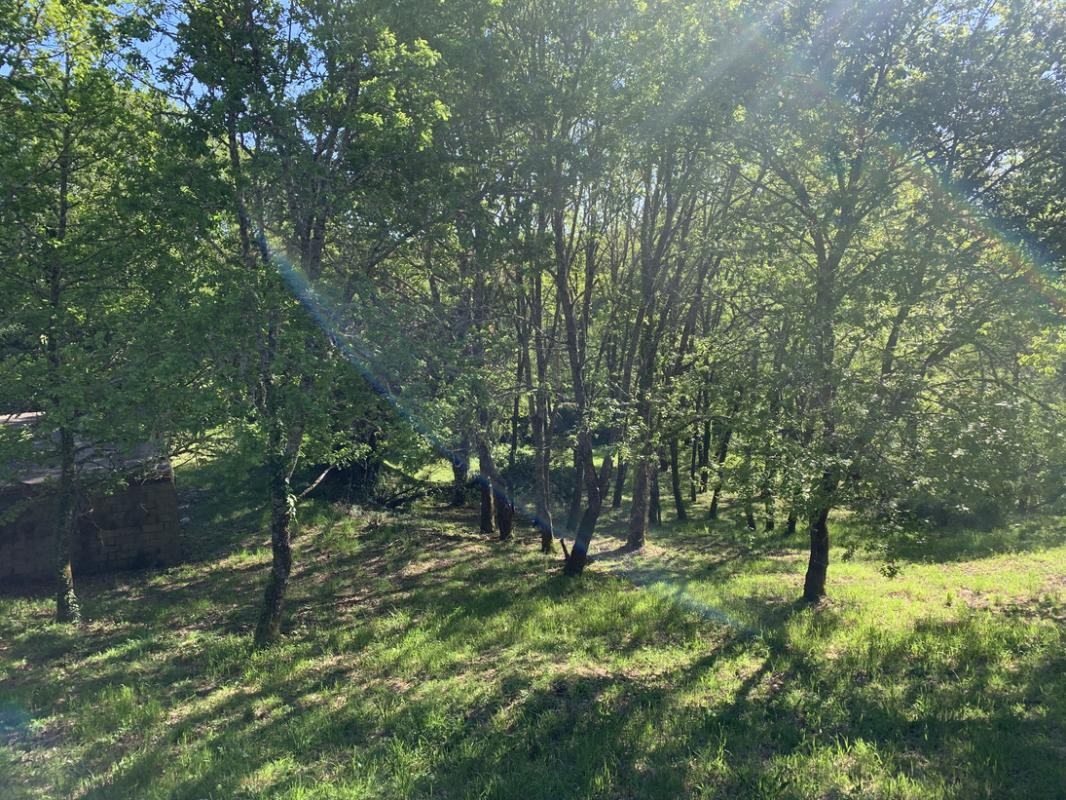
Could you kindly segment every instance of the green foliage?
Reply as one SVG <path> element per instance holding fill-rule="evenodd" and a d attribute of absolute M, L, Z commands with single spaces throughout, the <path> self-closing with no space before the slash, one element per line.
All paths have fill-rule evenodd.
<path fill-rule="evenodd" d="M 0 86 L 0 191 L 6 199 L 1 207 L 0 280 L 4 322 L 0 335 L 0 411 L 7 412 L 44 411 L 44 428 L 71 430 L 80 442 L 108 442 L 126 446 L 153 438 L 174 451 L 202 435 L 225 410 L 212 383 L 214 353 L 201 338 L 219 308 L 214 291 L 224 271 L 210 246 L 218 207 L 216 164 L 208 152 L 191 144 L 165 97 L 144 87 L 144 73 L 121 72 L 124 18 L 97 4 L 19 3 Z M 48 461 L 58 463 L 56 453 L 40 453 Z"/>

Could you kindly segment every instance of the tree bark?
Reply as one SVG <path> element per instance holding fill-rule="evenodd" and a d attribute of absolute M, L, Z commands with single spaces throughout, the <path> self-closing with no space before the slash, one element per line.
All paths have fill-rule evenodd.
<path fill-rule="evenodd" d="M 745 501 L 745 523 L 747 528 L 753 531 L 757 528 L 752 501 L 749 496 Z"/>
<path fill-rule="evenodd" d="M 66 426 L 60 426 L 61 466 L 54 540 L 56 593 L 56 608 L 55 621 L 61 623 L 81 623 L 80 605 L 75 592 L 71 563 L 71 547 L 77 519 L 77 502 L 75 478 L 74 447 L 73 435 Z"/>
<path fill-rule="evenodd" d="M 513 535 L 513 524 L 515 509 L 507 488 L 503 486 L 495 498 L 495 518 L 500 541 L 509 541 Z"/>
<path fill-rule="evenodd" d="M 623 495 L 625 478 L 628 471 L 629 462 L 624 461 L 620 461 L 618 467 L 615 478 L 613 496 L 611 505 L 612 509 L 616 509 L 621 506 Z"/>
<path fill-rule="evenodd" d="M 698 469 L 700 477 L 700 484 L 699 491 L 701 494 L 706 492 L 708 488 L 709 474 L 711 438 L 711 424 L 709 419 L 704 421 L 699 450 L 699 460 Z M 706 404 L 704 410 L 706 414 Z"/>
<path fill-rule="evenodd" d="M 827 502 L 810 516 L 810 556 L 804 584 L 803 599 L 809 602 L 817 602 L 826 595 L 826 579 L 829 560 L 829 533 L 827 521 L 830 509 Z"/>
<path fill-rule="evenodd" d="M 494 513 L 493 490 L 491 480 L 482 470 L 478 477 L 478 482 L 480 486 L 480 531 L 481 533 L 490 535 L 494 533 Z"/>
<path fill-rule="evenodd" d="M 533 441 L 535 453 L 535 476 L 534 487 L 537 522 L 541 535 L 541 552 L 546 554 L 552 552 L 554 540 L 554 531 L 551 510 L 550 477 L 550 428 L 548 418 L 548 400 L 544 380 L 540 380 L 535 395 L 535 415 L 533 421 Z M 538 356 L 538 373 L 540 369 Z"/>
<path fill-rule="evenodd" d="M 662 508 L 660 486 L 661 465 L 653 463 L 649 467 L 649 492 L 650 496 L 649 505 L 649 524 L 653 526 L 660 526 L 662 523 Z"/>
<path fill-rule="evenodd" d="M 53 541 L 55 565 L 56 621 L 80 623 L 81 619 L 80 605 L 75 592 L 71 562 L 71 547 L 77 519 L 77 491 L 75 469 L 75 444 L 72 430 L 60 419 L 60 470 L 56 516 Z M 64 257 L 62 248 L 58 246 L 52 255 L 48 276 L 50 313 L 46 338 L 46 347 L 49 371 L 56 396 L 52 398 L 55 409 L 58 413 L 63 401 L 58 390 L 62 383 L 63 357 L 61 353 L 62 324 L 60 320 L 64 315 Z M 61 151 L 58 156 L 59 180 L 55 227 L 50 233 L 56 242 L 62 243 L 66 239 L 70 206 L 69 191 L 72 168 L 71 158 L 72 132 L 69 123 L 63 126 Z M 67 98 L 71 73 L 70 57 L 65 60 L 62 102 L 62 110 L 65 115 L 68 110 Z"/>
<path fill-rule="evenodd" d="M 271 543 L 272 559 L 271 570 L 265 590 L 262 608 L 254 636 L 255 646 L 262 648 L 280 639 L 282 613 L 292 568 L 291 525 L 293 508 L 290 499 L 289 481 L 293 462 L 296 456 L 303 433 L 302 426 L 295 426 L 288 434 L 283 449 L 278 421 L 274 420 L 272 426 L 270 454 L 268 458 L 269 482 L 269 500 L 271 512 Z"/>
<path fill-rule="evenodd" d="M 552 552 L 555 538 L 551 507 L 551 482 L 550 467 L 552 436 L 548 383 L 549 364 L 554 346 L 554 329 L 545 335 L 543 316 L 543 288 L 541 272 L 536 269 L 532 283 L 530 315 L 536 370 L 537 381 L 533 396 L 534 413 L 532 423 L 533 429 L 532 434 L 535 453 L 535 469 L 534 488 L 537 522 L 541 535 L 541 552 L 546 554 Z M 547 222 L 542 214 L 538 222 L 538 233 L 542 235 Z M 532 377 L 531 369 L 528 374 Z"/>
<path fill-rule="evenodd" d="M 682 521 L 687 519 L 687 515 L 684 503 L 682 487 L 681 488 L 679 443 L 677 437 L 672 437 L 669 444 L 670 452 L 670 465 L 672 489 L 677 519 Z"/>
<path fill-rule="evenodd" d="M 651 483 L 650 482 L 650 464 L 642 460 L 633 464 L 633 477 L 632 494 L 630 510 L 630 517 L 626 545 L 627 549 L 635 550 L 644 547 L 648 525 Z"/>
<path fill-rule="evenodd" d="M 450 506 L 457 509 L 466 505 L 466 490 L 469 467 L 470 445 L 465 436 L 456 451 L 452 453 L 451 462 L 453 475 L 452 494 Z"/>
<path fill-rule="evenodd" d="M 708 518 L 712 520 L 717 519 L 721 485 L 721 481 L 719 480 L 712 493 L 712 499 L 709 507 Z"/>
<path fill-rule="evenodd" d="M 784 536 L 789 537 L 795 535 L 797 528 L 798 521 L 797 517 L 797 513 L 794 507 L 790 509 L 787 519 Z"/>
<path fill-rule="evenodd" d="M 574 447 L 574 469 L 575 473 L 573 490 L 568 511 L 566 525 L 567 531 L 572 532 L 577 529 L 581 516 L 581 503 L 583 491 L 583 477 L 584 467 L 582 455 L 580 448 Z"/>
<path fill-rule="evenodd" d="M 600 475 L 597 477 L 591 457 L 591 441 L 586 434 L 582 434 L 583 443 L 582 447 L 588 449 L 588 457 L 583 460 L 585 466 L 586 486 L 589 494 L 588 503 L 582 516 L 578 527 L 574 545 L 564 566 L 564 574 L 575 577 L 581 574 L 587 563 L 589 546 L 600 514 L 602 510 L 604 490 L 610 479 L 614 458 L 609 454 L 605 457 Z"/>
<path fill-rule="evenodd" d="M 697 501 L 697 494 L 698 484 L 697 480 L 698 460 L 698 439 L 694 434 L 691 438 L 689 473 L 689 499 L 694 505 Z"/>
<path fill-rule="evenodd" d="M 479 467 L 482 480 L 481 533 L 492 534 L 494 521 L 500 540 L 505 541 L 511 539 L 513 528 L 514 507 L 510 497 L 508 484 L 499 473 L 494 462 L 488 440 L 484 438 L 479 438 L 478 446 Z"/>
<path fill-rule="evenodd" d="M 754 493 L 751 445 L 746 443 L 743 449 L 743 460 L 741 468 L 742 477 L 741 481 L 743 505 L 744 510 L 746 527 L 750 530 L 756 530 L 756 522 L 754 512 Z"/>
<path fill-rule="evenodd" d="M 722 432 L 716 454 L 716 476 L 708 517 L 713 520 L 717 518 L 719 500 L 724 481 L 723 466 L 728 454 L 729 446 L 733 431 L 731 427 L 726 427 Z M 739 408 L 739 402 L 735 402 L 733 408 L 734 415 Z"/>
<path fill-rule="evenodd" d="M 773 495 L 767 486 L 763 492 L 762 498 L 764 506 L 764 512 L 765 516 L 764 529 L 767 533 L 774 530 L 776 525 L 775 512 L 775 503 Z"/>
<path fill-rule="evenodd" d="M 270 492 L 272 565 L 255 634 L 255 644 L 262 647 L 280 639 L 280 626 L 288 582 L 292 567 L 292 556 L 289 527 L 290 515 L 288 508 L 288 482 L 284 475 L 285 470 L 280 458 L 274 457 L 270 462 L 271 482 Z"/>

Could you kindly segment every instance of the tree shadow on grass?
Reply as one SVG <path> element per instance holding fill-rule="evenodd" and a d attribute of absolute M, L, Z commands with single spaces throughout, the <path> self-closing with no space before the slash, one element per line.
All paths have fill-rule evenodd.
<path fill-rule="evenodd" d="M 266 522 L 268 476 L 262 466 L 251 464 L 239 453 L 221 453 L 209 461 L 181 466 L 176 470 L 175 481 L 181 514 L 186 521 L 183 527 L 183 554 L 191 562 L 214 560 L 257 542 Z"/>
<path fill-rule="evenodd" d="M 178 798 L 274 796 L 314 784 L 322 796 L 445 797 L 843 797 L 905 779 L 920 790 L 958 796 L 1052 798 L 1062 785 L 1066 674 L 1058 627 L 1038 632 L 979 612 L 950 622 L 928 620 L 892 638 L 866 638 L 829 653 L 844 620 L 836 609 L 751 597 L 753 624 L 747 629 L 689 612 L 669 591 L 661 596 L 595 569 L 578 581 L 543 573 L 543 559 L 499 546 L 454 530 L 398 529 L 388 524 L 333 545 L 302 544 L 291 607 L 317 611 L 294 627 L 282 648 L 253 655 L 247 636 L 212 636 L 214 630 L 246 631 L 260 586 L 250 570 L 209 570 L 180 584 L 105 591 L 93 613 L 116 620 L 113 630 L 94 631 L 83 645 L 64 640 L 60 628 L 25 634 L 5 654 L 28 664 L 18 692 L 24 697 L 45 680 L 52 659 L 64 659 L 62 691 L 37 696 L 35 710 L 72 717 L 63 693 L 86 705 L 115 685 L 136 685 L 134 696 L 160 704 L 153 716 L 138 716 L 137 702 L 97 711 L 117 734 L 93 738 L 73 756 L 69 784 L 95 774 L 86 797 L 163 796 Z M 676 654 L 659 668 L 642 668 L 635 654 L 657 652 L 662 645 Z M 765 552 L 737 546 L 714 571 Z M 192 649 L 178 647 L 182 626 L 199 634 Z M 1058 631 L 1058 645 L 1033 643 Z M 649 572 L 650 585 L 672 585 Z M 312 580 L 328 565 L 331 580 Z"/>
<path fill-rule="evenodd" d="M 944 563 L 973 560 L 1012 553 L 1031 553 L 1066 546 L 1066 516 L 1031 516 L 1018 519 L 1004 526 L 990 530 L 982 530 L 958 526 L 948 527 L 917 527 L 885 536 L 872 534 L 872 524 L 856 519 L 838 527 L 837 542 L 842 545 L 860 548 L 869 545 L 872 538 L 884 547 L 885 556 L 892 559 L 911 562 Z"/>

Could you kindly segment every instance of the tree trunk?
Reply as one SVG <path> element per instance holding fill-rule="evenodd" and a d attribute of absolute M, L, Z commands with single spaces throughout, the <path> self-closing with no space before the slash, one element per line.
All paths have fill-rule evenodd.
<path fill-rule="evenodd" d="M 284 600 L 292 567 L 292 554 L 290 536 L 291 510 L 289 499 L 289 489 L 288 472 L 285 455 L 275 450 L 268 458 L 269 477 L 269 500 L 271 512 L 271 539 L 272 561 L 271 571 L 264 594 L 263 604 L 254 637 L 255 645 L 260 648 L 279 640 Z"/>
<path fill-rule="evenodd" d="M 490 478 L 483 471 L 479 475 L 478 480 L 480 487 L 480 531 L 481 533 L 490 535 L 494 533 L 494 512 L 493 491 Z"/>
<path fill-rule="evenodd" d="M 699 491 L 701 494 L 706 492 L 708 488 L 709 474 L 711 438 L 711 424 L 709 419 L 704 421 L 703 426 L 702 436 L 699 449 L 699 464 L 700 486 Z"/>
<path fill-rule="evenodd" d="M 457 509 L 466 505 L 466 490 L 469 468 L 470 446 L 468 440 L 464 437 L 463 441 L 452 455 L 451 460 L 453 475 L 452 494 L 450 506 Z"/>
<path fill-rule="evenodd" d="M 575 480 L 568 513 L 566 527 L 568 532 L 573 532 L 578 527 L 581 516 L 581 507 L 584 465 L 580 448 L 574 447 L 574 458 Z"/>
<path fill-rule="evenodd" d="M 629 466 L 628 462 L 620 461 L 616 475 L 615 480 L 611 509 L 616 509 L 620 507 L 622 502 L 624 487 L 624 481 Z"/>
<path fill-rule="evenodd" d="M 633 463 L 633 483 L 629 525 L 626 545 L 627 549 L 635 550 L 643 547 L 645 543 L 648 525 L 650 497 L 651 493 L 650 473 L 651 465 L 643 460 Z"/>
<path fill-rule="evenodd" d="M 54 543 L 56 591 L 56 623 L 81 623 L 80 605 L 75 592 L 71 563 L 71 548 L 77 520 L 77 501 L 74 468 L 74 440 L 69 428 L 62 426 L 60 430 L 61 464 Z"/>
<path fill-rule="evenodd" d="M 790 509 L 787 519 L 784 536 L 790 537 L 795 535 L 797 528 L 797 513 L 794 507 Z"/>
<path fill-rule="evenodd" d="M 486 494 L 482 494 L 482 532 L 491 534 L 493 530 L 492 524 L 494 519 L 500 540 L 506 541 L 512 536 L 514 508 L 510 497 L 508 484 L 499 473 L 495 465 L 488 438 L 479 438 L 478 446 L 479 468 L 484 479 L 489 506 L 486 511 Z M 485 527 L 485 514 L 489 514 L 489 526 Z"/>
<path fill-rule="evenodd" d="M 498 473 L 493 464 L 492 471 L 497 489 L 495 516 L 501 542 L 512 538 L 515 509 L 514 491 L 508 479 Z M 512 405 L 509 448 L 507 462 L 507 474 L 513 476 L 516 463 L 519 438 L 521 399 L 520 392 L 516 390 Z M 527 372 L 528 360 L 528 350 L 521 347 L 516 367 L 515 386 L 521 386 Z"/>
<path fill-rule="evenodd" d="M 541 552 L 546 554 L 552 552 L 555 538 L 551 507 L 550 461 L 551 457 L 552 433 L 548 384 L 548 374 L 554 335 L 546 335 L 543 322 L 543 289 L 540 269 L 534 269 L 530 309 L 530 327 L 533 337 L 537 381 L 535 389 L 532 384 L 532 372 L 527 368 L 528 384 L 533 393 L 533 410 L 532 431 L 535 459 L 534 493 L 537 522 L 541 535 Z M 538 230 L 543 233 L 547 219 L 540 215 Z"/>
<path fill-rule="evenodd" d="M 55 621 L 81 623 L 80 605 L 75 592 L 71 562 L 71 547 L 77 520 L 77 491 L 75 471 L 75 443 L 72 430 L 60 418 L 60 470 L 54 540 L 56 610 Z M 57 412 L 62 404 L 59 392 L 62 382 L 63 357 L 60 340 L 66 340 L 60 321 L 65 315 L 63 284 L 65 269 L 63 248 L 57 247 L 52 255 L 48 277 L 50 314 L 46 337 L 46 347 L 52 387 L 57 393 L 52 402 Z M 69 123 L 63 126 L 61 150 L 58 157 L 59 179 L 55 228 L 48 233 L 61 244 L 66 238 L 70 205 L 69 192 L 72 169 L 71 149 L 72 145 L 72 131 Z M 64 115 L 68 110 L 67 102 L 71 72 L 71 60 L 67 58 L 64 65 L 65 73 L 63 84 L 62 107 Z"/>
<path fill-rule="evenodd" d="M 709 513 L 709 519 L 716 519 L 717 515 L 720 496 L 724 481 L 723 466 L 728 454 L 729 445 L 732 434 L 731 428 L 727 428 L 723 431 L 716 455 L 716 476 Z"/>
<path fill-rule="evenodd" d="M 741 484 L 746 527 L 750 530 L 756 530 L 756 522 L 754 514 L 754 493 L 751 446 L 746 444 L 743 449 L 743 460 L 741 468 Z"/>
<path fill-rule="evenodd" d="M 679 452 L 679 443 L 677 438 L 673 437 L 670 441 L 670 465 L 672 488 L 677 519 L 682 521 L 687 519 L 687 514 L 685 509 L 681 484 L 679 461 L 680 457 Z"/>
<path fill-rule="evenodd" d="M 698 485 L 697 481 L 698 459 L 698 454 L 699 448 L 698 443 L 698 439 L 695 435 L 691 437 L 691 448 L 689 470 L 689 499 L 694 505 L 697 501 L 697 491 Z"/>
<path fill-rule="evenodd" d="M 506 484 L 501 484 L 501 488 L 494 499 L 495 519 L 501 541 L 507 541 L 511 539 L 513 534 L 513 523 L 515 508 L 509 494 Z"/>
<path fill-rule="evenodd" d="M 537 522 L 541 535 L 541 552 L 546 554 L 552 552 L 554 541 L 554 532 L 551 512 L 550 475 L 550 428 L 548 418 L 547 392 L 541 380 L 535 395 L 535 415 L 533 421 L 533 438 L 535 454 L 535 474 L 534 487 Z"/>
<path fill-rule="evenodd" d="M 757 528 L 752 500 L 751 500 L 750 496 L 745 499 L 745 523 L 747 528 L 753 531 Z"/>
<path fill-rule="evenodd" d="M 660 526 L 662 523 L 662 508 L 660 486 L 660 475 L 663 470 L 663 465 L 652 463 L 649 468 L 649 482 L 650 490 L 649 513 L 649 524 L 653 526 Z"/>
<path fill-rule="evenodd" d="M 829 564 L 829 532 L 827 522 L 830 509 L 828 504 L 824 504 L 821 508 L 815 511 L 810 517 L 810 556 L 804 584 L 803 599 L 809 602 L 817 602 L 827 594 L 825 590 L 828 562 Z"/>
<path fill-rule="evenodd" d="M 602 510 L 604 491 L 609 482 L 613 465 L 613 457 L 609 454 L 605 457 L 600 475 L 596 474 L 591 456 L 591 441 L 587 433 L 582 433 L 583 443 L 578 446 L 588 454 L 583 458 L 586 490 L 588 495 L 588 503 L 581 517 L 573 547 L 564 566 L 564 574 L 573 577 L 580 576 L 588 560 L 588 551 L 598 518 Z"/>
<path fill-rule="evenodd" d="M 775 512 L 775 504 L 773 494 L 767 486 L 764 490 L 762 499 L 763 499 L 765 519 L 764 528 L 765 532 L 770 532 L 774 530 L 776 525 Z"/>

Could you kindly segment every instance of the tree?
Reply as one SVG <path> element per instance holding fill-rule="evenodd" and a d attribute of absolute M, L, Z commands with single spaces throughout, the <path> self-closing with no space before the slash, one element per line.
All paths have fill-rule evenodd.
<path fill-rule="evenodd" d="M 300 301 L 306 285 L 320 283 L 342 291 L 361 271 L 378 264 L 424 225 L 402 191 L 405 167 L 417 162 L 416 153 L 430 143 L 432 127 L 446 112 L 420 78 L 437 58 L 423 40 L 401 41 L 389 22 L 388 7 L 360 3 L 258 4 L 235 0 L 222 4 L 189 2 L 173 34 L 178 49 L 168 73 L 175 85 L 189 79 L 198 89 L 190 97 L 190 111 L 199 129 L 225 149 L 238 257 L 245 271 L 248 294 L 245 325 L 255 334 L 256 367 L 251 396 L 254 411 L 263 436 L 269 479 L 272 567 L 255 636 L 258 645 L 269 644 L 279 638 L 283 604 L 292 567 L 291 529 L 296 497 L 290 486 L 310 426 L 337 424 L 322 399 L 340 362 L 332 332 L 318 329 Z M 345 231 L 344 250 L 331 259 L 330 244 L 338 227 Z"/>
<path fill-rule="evenodd" d="M 0 342 L 0 364 L 7 410 L 44 412 L 37 438 L 49 444 L 40 457 L 56 470 L 55 568 L 57 621 L 79 621 L 80 613 L 69 553 L 76 521 L 88 498 L 127 477 L 119 470 L 108 472 L 85 452 L 101 442 L 123 447 L 151 439 L 165 452 L 178 445 L 176 437 L 201 432 L 210 395 L 195 396 L 203 384 L 196 349 L 184 334 L 197 327 L 208 299 L 198 290 L 216 262 L 198 235 L 212 226 L 213 187 L 201 179 L 206 155 L 189 149 L 163 98 L 136 83 L 137 76 L 122 57 L 125 27 L 133 21 L 94 4 L 37 2 L 19 7 L 13 17 L 14 34 L 3 51 L 4 72 L 0 82 L 0 225 L 4 230 L 0 279 L 5 325 Z"/>

